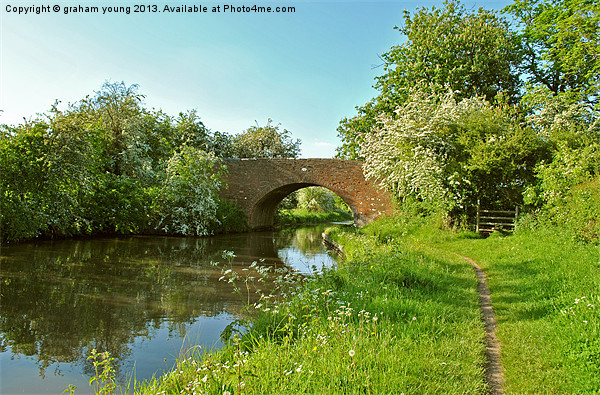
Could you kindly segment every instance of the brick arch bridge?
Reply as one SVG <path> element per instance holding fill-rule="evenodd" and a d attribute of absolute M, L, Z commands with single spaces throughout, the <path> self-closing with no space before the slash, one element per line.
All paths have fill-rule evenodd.
<path fill-rule="evenodd" d="M 320 186 L 331 190 L 346 202 L 353 212 L 355 225 L 362 226 L 383 214 L 392 212 L 392 202 L 391 195 L 365 179 L 362 169 L 362 162 L 337 159 L 275 159 L 257 159 L 225 160 L 228 172 L 224 177 L 229 187 L 221 190 L 220 195 L 224 198 L 238 204 L 246 214 L 251 229 L 267 228 L 272 226 L 276 208 L 280 201 L 295 190 L 310 186 Z"/>

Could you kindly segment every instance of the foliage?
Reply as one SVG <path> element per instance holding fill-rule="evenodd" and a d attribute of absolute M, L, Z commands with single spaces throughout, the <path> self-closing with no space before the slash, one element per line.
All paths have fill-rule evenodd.
<path fill-rule="evenodd" d="M 220 185 L 220 171 L 212 167 L 215 157 L 232 156 L 232 138 L 219 132 L 212 133 L 202 123 L 195 111 L 181 114 L 175 119 L 159 111 L 147 110 L 136 85 L 128 86 L 122 83 L 104 83 L 100 91 L 60 110 L 56 102 L 47 115 L 21 125 L 10 127 L 4 124 L 0 128 L 0 220 L 2 242 L 12 242 L 39 237 L 63 237 L 81 234 L 155 232 L 160 222 L 159 230 L 183 234 L 206 234 L 218 229 L 234 229 L 240 222 L 230 221 L 220 226 L 217 212 L 216 188 Z M 222 203 L 221 217 L 236 210 Z M 176 197 L 177 192 L 191 199 Z"/>
<path fill-rule="evenodd" d="M 87 358 L 93 362 L 95 375 L 90 378 L 89 383 L 91 387 L 95 382 L 96 384 L 95 393 L 101 395 L 111 395 L 116 388 L 115 375 L 115 371 L 113 365 L 114 358 L 111 357 L 109 352 L 98 353 L 95 349 L 91 349 L 91 355 Z"/>
<path fill-rule="evenodd" d="M 147 179 L 152 177 L 148 154 L 149 147 L 145 140 L 145 133 L 141 126 L 145 111 L 142 105 L 143 95 L 139 94 L 137 85 L 126 86 L 123 82 L 120 83 L 105 83 L 100 90 L 92 97 L 88 96 L 77 103 L 72 105 L 64 112 L 56 111 L 55 119 L 71 124 L 76 128 L 89 134 L 94 146 L 98 161 L 99 170 L 112 173 L 118 176 L 122 175 Z"/>
<path fill-rule="evenodd" d="M 298 190 L 297 195 L 297 208 L 305 210 L 309 212 L 326 212 L 330 211 L 349 212 L 349 207 L 345 204 L 341 198 L 329 190 L 323 187 L 309 187 Z"/>
<path fill-rule="evenodd" d="M 539 207 L 543 205 L 554 216 L 563 216 L 558 212 L 566 207 L 566 200 L 572 189 L 579 184 L 588 183 L 600 174 L 600 116 L 598 112 L 582 102 L 572 103 L 563 95 L 554 95 L 546 88 L 538 88 L 526 96 L 526 103 L 531 109 L 531 113 L 528 117 L 527 121 L 540 137 L 549 142 L 552 148 L 552 159 L 537 164 L 536 171 L 537 182 L 531 184 L 524 194 L 526 203 Z"/>
<path fill-rule="evenodd" d="M 518 77 L 513 71 L 517 58 L 517 43 L 508 27 L 508 23 L 493 12 L 481 8 L 475 12 L 469 12 L 457 1 L 445 1 L 443 8 L 419 9 L 413 17 L 406 11 L 404 17 L 404 26 L 396 29 L 408 38 L 404 44 L 394 46 L 382 56 L 385 72 L 383 76 L 377 78 L 376 88 L 382 91 L 382 99 L 387 101 L 391 106 L 388 112 L 394 110 L 394 104 L 401 103 L 408 95 L 410 88 L 416 83 L 426 82 L 442 87 L 447 86 L 458 93 L 460 99 L 480 95 L 490 102 L 502 91 L 512 98 L 516 97 L 519 84 Z"/>
<path fill-rule="evenodd" d="M 567 230 L 571 232 L 575 240 L 591 243 L 600 244 L 600 174 L 595 179 L 575 186 L 566 197 L 564 206 L 560 213 L 560 217 L 554 218 L 556 222 L 563 223 Z"/>
<path fill-rule="evenodd" d="M 221 185 L 219 178 L 221 170 L 220 165 L 216 164 L 213 157 L 198 149 L 190 146 L 184 146 L 181 151 L 175 154 L 167 163 L 166 178 L 157 196 L 157 205 L 160 218 L 157 228 L 165 232 L 189 236 L 201 236 L 211 234 L 213 230 L 213 226 L 217 221 L 217 210 L 218 202 L 217 193 Z"/>
<path fill-rule="evenodd" d="M 277 211 L 274 220 L 275 224 L 284 225 L 290 225 L 292 226 L 304 224 L 312 224 L 325 223 L 339 221 L 347 221 L 352 220 L 352 216 L 350 212 L 335 211 L 331 212 L 314 212 L 301 209 L 282 209 Z"/>
<path fill-rule="evenodd" d="M 596 0 L 558 0 L 554 1 L 538 0 L 516 0 L 504 10 L 517 21 L 520 29 L 518 36 L 523 48 L 523 60 L 520 67 L 534 87 L 541 85 L 555 93 L 569 92 L 578 101 L 582 96 L 584 102 L 598 105 L 600 85 L 600 6 Z"/>
<path fill-rule="evenodd" d="M 148 218 L 152 215 L 150 200 L 151 202 L 150 190 L 146 188 L 140 180 L 133 177 L 123 176 L 118 176 L 112 173 L 98 174 L 96 181 L 89 193 L 83 196 L 79 202 L 88 224 L 88 233 L 109 233 L 127 234 L 141 232 L 148 229 Z"/>
<path fill-rule="evenodd" d="M 275 216 L 275 223 L 290 225 L 322 223 L 336 221 L 346 221 L 352 219 L 352 212 L 346 203 L 338 196 L 326 188 L 322 187 L 307 187 L 298 190 L 292 193 L 282 200 L 278 206 Z"/>
<path fill-rule="evenodd" d="M 533 170 L 540 157 L 545 156 L 544 144 L 530 128 L 523 129 L 501 108 L 492 106 L 480 97 L 458 100 L 453 92 L 432 95 L 424 90 L 413 90 L 405 104 L 397 108 L 395 117 L 381 116 L 381 126 L 361 144 L 365 158 L 365 175 L 392 190 L 400 199 L 414 198 L 428 203 L 431 209 L 446 212 L 465 209 L 467 205 L 473 205 L 479 199 L 487 205 L 511 205 L 520 204 L 522 190 L 534 177 Z"/>
<path fill-rule="evenodd" d="M 442 8 L 420 9 L 412 16 L 406 11 L 404 17 L 404 26 L 395 28 L 407 39 L 402 44 L 396 45 L 382 55 L 384 74 L 376 78 L 375 88 L 380 91 L 380 95 L 358 109 L 358 115 L 352 118 L 346 118 L 339 124 L 338 133 L 343 145 L 338 149 L 338 157 L 353 159 L 361 158 L 359 144 L 374 128 L 381 113 L 393 116 L 396 107 L 403 104 L 412 86 L 427 83 L 436 88 L 433 93 L 449 89 L 456 91 L 458 99 L 481 96 L 492 102 L 500 92 L 511 102 L 518 101 L 520 81 L 515 69 L 519 61 L 519 49 L 518 44 L 506 21 L 491 11 L 480 9 L 475 12 L 466 10 L 458 1 L 446 1 Z"/>
<path fill-rule="evenodd" d="M 540 136 L 556 145 L 563 141 L 576 148 L 596 141 L 600 135 L 600 111 L 581 101 L 573 102 L 568 94 L 556 94 L 544 87 L 537 87 L 530 90 L 524 97 L 522 102 L 528 113 L 526 121 Z"/>
<path fill-rule="evenodd" d="M 247 219 L 245 214 L 241 208 L 236 204 L 230 201 L 218 197 L 217 201 L 216 220 L 213 226 L 214 233 L 239 232 L 248 230 Z"/>
<path fill-rule="evenodd" d="M 338 130 L 343 145 L 338 149 L 338 156 L 366 160 L 365 169 L 370 177 L 384 184 L 402 198 L 428 202 L 432 208 L 456 214 L 479 199 L 486 206 L 508 207 L 523 202 L 534 208 L 544 208 L 555 223 L 563 223 L 571 204 L 578 206 L 571 191 L 581 184 L 589 186 L 600 172 L 600 118 L 598 114 L 600 79 L 600 43 L 599 36 L 600 4 L 587 0 L 517 0 L 503 11 L 517 24 L 511 27 L 504 19 L 482 9 L 477 12 L 465 11 L 458 1 L 447 1 L 441 9 L 421 9 L 411 16 L 406 12 L 404 26 L 398 29 L 408 40 L 404 43 L 393 47 L 383 55 L 384 74 L 376 79 L 380 95 L 358 109 L 358 116 L 342 121 Z M 522 95 L 519 79 L 528 82 Z M 453 90 L 453 98 L 444 97 L 444 91 Z"/>
<path fill-rule="evenodd" d="M 240 158 L 297 158 L 300 152 L 300 140 L 292 140 L 290 132 L 287 129 L 279 130 L 280 125 L 273 126 L 270 118 L 265 126 L 256 125 L 251 127 L 242 133 L 232 137 L 232 144 L 233 156 Z"/>
<path fill-rule="evenodd" d="M 19 128 L 2 127 L 0 141 L 0 157 L 1 191 L 0 212 L 2 232 L 2 242 L 35 237 L 42 234 L 70 235 L 88 227 L 76 201 L 90 188 L 88 165 L 86 160 L 91 148 L 82 134 L 69 128 L 63 128 L 41 121 L 37 123 L 28 123 Z"/>
<path fill-rule="evenodd" d="M 226 134 L 218 132 L 211 133 L 200 120 L 197 111 L 193 110 L 186 113 L 180 113 L 175 121 L 177 132 L 175 136 L 177 146 L 188 146 L 196 148 L 208 153 L 212 153 L 215 157 L 224 158 L 228 158 L 233 156 L 232 138 Z"/>
<path fill-rule="evenodd" d="M 278 212 L 280 210 L 286 209 L 288 210 L 297 208 L 298 204 L 298 194 L 299 190 L 296 190 L 288 195 L 278 204 L 277 208 Z"/>

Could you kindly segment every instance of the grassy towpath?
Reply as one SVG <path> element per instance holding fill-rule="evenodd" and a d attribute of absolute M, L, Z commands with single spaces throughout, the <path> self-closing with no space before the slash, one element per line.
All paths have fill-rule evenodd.
<path fill-rule="evenodd" d="M 436 239 L 437 245 L 471 257 L 479 263 L 487 275 L 497 321 L 497 336 L 502 346 L 501 353 L 504 370 L 504 389 L 506 393 L 600 393 L 600 249 L 598 245 L 574 242 L 569 235 L 559 228 L 546 228 L 530 229 L 522 228 L 514 235 L 493 235 L 486 240 L 465 238 L 447 234 Z"/>
<path fill-rule="evenodd" d="M 445 253 L 453 252 L 473 259 L 486 274 L 496 320 L 496 335 L 499 343 L 503 377 L 502 390 L 506 393 L 564 393 L 569 394 L 600 393 L 600 248 L 598 244 L 575 241 L 572 234 L 559 227 L 522 224 L 516 233 L 511 235 L 495 234 L 484 240 L 472 232 L 454 232 L 437 228 L 427 219 L 418 220 L 390 217 L 362 231 L 384 244 L 390 240 L 400 244 L 421 243 L 430 246 L 434 256 L 442 259 Z M 491 376 L 487 390 L 493 392 L 494 380 Z"/>
<path fill-rule="evenodd" d="M 485 325 L 486 341 L 486 369 L 485 367 L 487 381 L 490 392 L 495 395 L 503 393 L 503 386 L 504 378 L 502 370 L 500 347 L 500 343 L 496 335 L 497 329 L 497 324 L 495 314 L 493 309 L 490 290 L 486 282 L 486 274 L 478 264 L 472 259 L 462 255 L 456 254 L 468 262 L 474 267 L 478 281 L 478 286 L 479 300 L 483 321 Z"/>

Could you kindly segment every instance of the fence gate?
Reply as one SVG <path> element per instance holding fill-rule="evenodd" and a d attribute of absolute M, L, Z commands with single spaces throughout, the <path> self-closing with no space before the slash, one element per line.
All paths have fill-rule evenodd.
<path fill-rule="evenodd" d="M 499 230 L 507 230 L 514 231 L 518 219 L 519 209 L 516 205 L 514 210 L 491 210 L 481 209 L 478 200 L 477 209 L 476 232 L 489 233 Z"/>

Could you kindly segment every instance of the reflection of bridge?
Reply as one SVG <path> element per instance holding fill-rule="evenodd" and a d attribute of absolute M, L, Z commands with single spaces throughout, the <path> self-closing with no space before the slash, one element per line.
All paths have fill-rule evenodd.
<path fill-rule="evenodd" d="M 337 159 L 260 159 L 226 160 L 228 173 L 225 177 L 229 188 L 221 190 L 221 196 L 238 204 L 247 215 L 249 226 L 253 229 L 272 227 L 275 210 L 280 201 L 293 191 L 310 186 L 322 186 L 332 191 L 345 201 L 353 212 L 355 224 L 359 226 L 366 224 L 381 215 L 392 211 L 392 202 L 390 194 L 365 179 L 361 162 Z"/>

